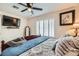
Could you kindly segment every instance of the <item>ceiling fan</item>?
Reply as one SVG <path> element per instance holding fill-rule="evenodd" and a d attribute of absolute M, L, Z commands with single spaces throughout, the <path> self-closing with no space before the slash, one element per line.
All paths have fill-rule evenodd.
<path fill-rule="evenodd" d="M 42 8 L 34 7 L 33 8 L 33 3 L 27 3 L 25 4 L 21 3 L 17 3 L 19 4 L 27 8 L 25 8 L 25 9 L 20 12 L 25 12 L 27 10 L 33 14 L 33 10 L 35 10 L 42 11 L 43 9 Z"/>

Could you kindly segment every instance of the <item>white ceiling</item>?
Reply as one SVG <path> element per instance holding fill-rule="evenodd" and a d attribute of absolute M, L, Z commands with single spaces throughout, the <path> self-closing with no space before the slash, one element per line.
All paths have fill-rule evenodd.
<path fill-rule="evenodd" d="M 32 15 L 29 11 L 21 12 L 20 11 L 24 9 L 25 9 L 25 7 L 16 3 L 0 3 L 0 11 L 4 11 L 8 13 L 14 14 L 15 16 L 15 14 L 18 15 L 25 17 L 31 17 L 41 15 L 52 11 L 56 11 L 64 8 L 68 8 L 76 5 L 78 4 L 73 3 L 75 4 L 72 3 L 68 3 L 70 4 L 66 3 L 34 3 L 33 6 L 36 7 L 43 8 L 43 11 L 41 11 L 33 10 L 34 14 Z M 15 9 L 11 6 L 16 5 L 18 8 L 19 6 L 19 9 Z"/>

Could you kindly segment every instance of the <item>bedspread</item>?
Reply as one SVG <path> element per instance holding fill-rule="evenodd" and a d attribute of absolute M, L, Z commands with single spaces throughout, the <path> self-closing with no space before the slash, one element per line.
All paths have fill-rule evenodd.
<path fill-rule="evenodd" d="M 30 40 L 26 42 L 19 46 L 15 47 L 11 47 L 6 49 L 2 52 L 2 56 L 15 56 L 19 55 L 28 50 L 31 48 L 32 48 L 37 45 L 47 40 L 49 37 L 43 36 L 41 37 L 39 37 L 32 40 Z"/>
<path fill-rule="evenodd" d="M 53 44 L 55 40 L 56 42 L 56 39 L 54 38 L 49 38 L 49 39 L 38 45 L 34 47 L 20 55 L 21 56 L 54 56 L 55 54 L 54 55 L 54 50 L 52 50 Z"/>

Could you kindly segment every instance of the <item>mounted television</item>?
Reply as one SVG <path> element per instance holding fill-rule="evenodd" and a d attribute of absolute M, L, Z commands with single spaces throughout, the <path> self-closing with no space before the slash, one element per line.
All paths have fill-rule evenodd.
<path fill-rule="evenodd" d="M 15 27 L 19 27 L 20 25 L 20 19 L 8 16 L 4 15 L 3 14 L 2 22 L 2 26 Z"/>

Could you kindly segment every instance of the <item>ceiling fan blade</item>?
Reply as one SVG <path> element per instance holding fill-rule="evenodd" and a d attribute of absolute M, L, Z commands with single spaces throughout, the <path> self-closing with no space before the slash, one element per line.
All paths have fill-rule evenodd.
<path fill-rule="evenodd" d="M 19 7 L 15 6 L 16 5 L 11 6 L 16 9 L 19 9 Z"/>
<path fill-rule="evenodd" d="M 23 12 L 27 10 L 28 9 L 25 9 L 20 12 Z"/>
<path fill-rule="evenodd" d="M 17 3 L 23 6 L 28 7 L 26 5 L 22 3 Z"/>
<path fill-rule="evenodd" d="M 32 7 L 32 9 L 38 10 L 42 11 L 43 9 L 42 8 Z"/>

